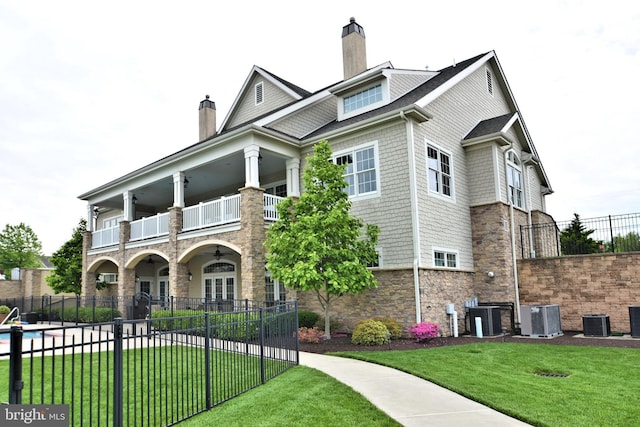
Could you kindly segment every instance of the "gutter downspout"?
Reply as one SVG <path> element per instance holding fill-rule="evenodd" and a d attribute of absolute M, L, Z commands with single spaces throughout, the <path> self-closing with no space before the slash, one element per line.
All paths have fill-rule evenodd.
<path fill-rule="evenodd" d="M 516 313 L 516 322 L 519 326 L 521 322 L 520 308 L 519 293 L 518 272 L 516 258 L 515 228 L 514 211 L 513 202 L 509 193 L 509 182 L 508 177 L 505 181 L 507 193 L 506 194 L 509 205 L 509 212 L 510 220 L 512 263 L 513 267 Z M 511 143 L 504 153 L 504 161 L 505 171 L 508 175 L 507 152 L 513 148 L 513 143 Z"/>
<path fill-rule="evenodd" d="M 414 290 L 415 307 L 416 323 L 421 323 L 421 309 L 420 286 L 419 274 L 420 252 L 420 237 L 418 219 L 418 210 L 415 160 L 413 127 L 411 122 L 405 115 L 403 111 L 400 111 L 400 118 L 404 120 L 406 124 L 407 143 L 408 147 L 410 184 L 411 206 L 411 216 L 413 240 L 413 249 L 414 253 L 413 266 Z"/>

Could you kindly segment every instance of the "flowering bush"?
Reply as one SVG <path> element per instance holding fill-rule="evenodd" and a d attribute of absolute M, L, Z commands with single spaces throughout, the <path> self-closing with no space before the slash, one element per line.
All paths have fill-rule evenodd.
<path fill-rule="evenodd" d="M 427 341 L 434 338 L 438 336 L 439 326 L 436 324 L 426 322 L 422 322 L 411 327 L 406 330 L 418 341 Z"/>
<path fill-rule="evenodd" d="M 312 343 L 319 343 L 324 336 L 324 331 L 320 330 L 316 327 L 310 327 L 312 328 L 305 327 L 301 327 L 298 331 L 299 342 Z"/>

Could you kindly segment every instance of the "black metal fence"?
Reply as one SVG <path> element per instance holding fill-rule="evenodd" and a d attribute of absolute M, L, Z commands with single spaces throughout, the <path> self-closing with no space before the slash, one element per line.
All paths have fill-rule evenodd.
<path fill-rule="evenodd" d="M 42 322 L 68 324 L 95 323 L 110 322 L 119 317 L 130 319 L 147 319 L 157 312 L 161 312 L 168 316 L 174 316 L 176 312 L 184 313 L 189 311 L 198 314 L 205 312 L 234 312 L 274 306 L 279 307 L 284 306 L 279 302 L 269 301 L 193 298 L 168 296 L 163 298 L 158 298 L 145 293 L 139 293 L 135 295 L 121 297 L 115 296 L 72 296 L 52 295 L 8 298 L 0 299 L 0 305 L 6 305 L 11 308 L 17 307 L 22 315 L 22 320 L 27 322 L 32 319 Z"/>
<path fill-rule="evenodd" d="M 585 219 L 580 219 L 579 224 L 573 220 L 520 226 L 520 241 L 523 258 L 540 257 L 550 257 L 568 255 L 598 253 L 619 253 L 640 251 L 640 214 L 636 213 Z"/>
<path fill-rule="evenodd" d="M 297 303 L 289 302 L 272 307 L 250 309 L 232 312 L 211 312 L 190 316 L 162 317 L 127 321 L 117 318 L 113 321 L 87 325 L 49 326 L 41 325 L 11 326 L 8 336 L 0 336 L 0 402 L 23 404 L 69 404 L 70 426 L 163 426 L 172 425 L 204 411 L 262 384 L 298 363 Z"/>

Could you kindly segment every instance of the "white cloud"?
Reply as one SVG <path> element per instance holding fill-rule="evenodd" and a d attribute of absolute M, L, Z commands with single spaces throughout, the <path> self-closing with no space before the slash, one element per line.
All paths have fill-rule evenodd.
<path fill-rule="evenodd" d="M 291 1 L 218 3 L 201 1 L 176 3 L 138 1 L 130 2 L 11 1 L 0 4 L 0 82 L 0 176 L 3 202 L 0 224 L 25 222 L 35 230 L 49 254 L 67 240 L 86 208 L 77 195 L 196 142 L 198 102 L 208 93 L 216 103 L 219 116 L 225 116 L 253 63 L 311 91 L 342 79 L 340 30 L 353 15 L 366 29 L 369 66 L 389 60 L 398 68 L 441 68 L 491 49 L 496 51 L 556 193 L 548 198 L 548 209 L 558 220 L 569 219 L 574 211 L 584 217 L 637 211 L 640 179 L 634 163 L 640 154 L 634 129 L 639 112 L 640 38 L 640 6 L 630 0 L 603 5 L 599 1 L 518 3 L 507 1 L 435 3 L 405 2 L 398 7 L 374 8 L 369 1 L 308 3 Z"/>

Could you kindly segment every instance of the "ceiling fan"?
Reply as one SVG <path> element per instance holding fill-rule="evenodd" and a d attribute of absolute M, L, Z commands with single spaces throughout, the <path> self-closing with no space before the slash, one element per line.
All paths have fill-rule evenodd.
<path fill-rule="evenodd" d="M 216 247 L 216 251 L 213 254 L 213 256 L 217 259 L 215 260 L 220 260 L 220 258 L 226 255 L 230 255 L 233 253 L 220 252 L 219 245 Z"/>

